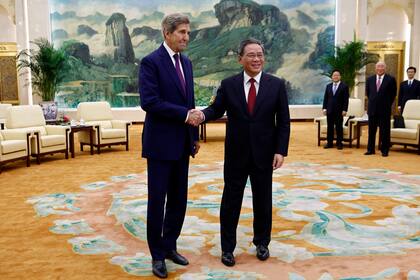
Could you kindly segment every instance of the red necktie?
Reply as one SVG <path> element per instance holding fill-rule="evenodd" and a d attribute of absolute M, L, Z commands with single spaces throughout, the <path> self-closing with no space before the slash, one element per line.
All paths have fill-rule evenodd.
<path fill-rule="evenodd" d="M 256 96 L 256 91 L 255 84 L 254 86 L 255 81 L 252 77 L 249 81 L 251 83 L 248 95 L 248 111 L 252 116 L 255 104 Z"/>

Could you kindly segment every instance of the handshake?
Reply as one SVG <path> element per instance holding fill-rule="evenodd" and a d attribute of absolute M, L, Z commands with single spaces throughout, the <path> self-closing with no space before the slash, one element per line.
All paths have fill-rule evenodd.
<path fill-rule="evenodd" d="M 190 125 L 198 127 L 205 119 L 205 117 L 203 112 L 197 109 L 190 109 L 188 113 L 188 117 L 186 122 Z"/>

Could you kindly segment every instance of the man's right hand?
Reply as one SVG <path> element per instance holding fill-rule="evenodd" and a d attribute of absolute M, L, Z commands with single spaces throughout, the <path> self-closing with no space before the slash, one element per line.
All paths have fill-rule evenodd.
<path fill-rule="evenodd" d="M 188 112 L 188 116 L 187 123 L 193 126 L 199 126 L 204 120 L 204 113 L 197 109 L 192 109 Z"/>
<path fill-rule="evenodd" d="M 324 110 L 322 111 L 324 116 L 327 114 L 327 110 L 326 109 L 322 109 Z"/>

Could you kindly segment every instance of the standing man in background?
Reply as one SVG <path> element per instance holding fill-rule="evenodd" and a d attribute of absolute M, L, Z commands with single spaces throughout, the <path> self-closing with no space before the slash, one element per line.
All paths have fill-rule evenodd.
<path fill-rule="evenodd" d="M 141 106 L 146 113 L 142 137 L 142 156 L 147 159 L 148 185 L 147 232 L 148 243 L 152 259 L 153 273 L 160 278 L 167 278 L 165 259 L 169 259 L 180 265 L 188 265 L 188 260 L 177 252 L 176 243 L 181 231 L 185 215 L 187 201 L 189 156 L 194 156 L 199 151 L 198 136 L 198 129 L 188 124 L 196 121 L 201 115 L 191 111 L 195 106 L 193 84 L 192 62 L 185 56 L 180 53 L 186 49 L 189 39 L 190 29 L 188 16 L 180 14 L 166 15 L 162 22 L 163 44 L 156 50 L 142 59 L 139 73 L 140 95 Z"/>
<path fill-rule="evenodd" d="M 414 77 L 416 73 L 416 68 L 412 66 L 411 66 L 406 69 L 408 80 L 404 81 L 400 84 L 399 96 L 398 101 L 398 109 L 401 114 L 402 114 L 406 102 L 411 99 L 420 99 L 420 82 L 416 79 Z"/>
<path fill-rule="evenodd" d="M 386 65 L 383 61 L 376 62 L 375 69 L 376 75 L 370 76 L 366 81 L 366 95 L 368 98 L 368 131 L 369 129 L 367 151 L 364 155 L 371 155 L 375 153 L 376 132 L 379 125 L 379 133 L 381 141 L 380 149 L 383 157 L 387 157 L 389 152 L 390 144 L 390 121 L 392 109 L 392 105 L 395 99 L 397 91 L 396 81 L 395 78 L 385 73 L 386 69 Z"/>
<path fill-rule="evenodd" d="M 290 121 L 287 94 L 284 81 L 262 71 L 265 59 L 263 46 L 260 41 L 253 39 L 241 41 L 238 60 L 245 70 L 238 74 L 223 80 L 217 94 L 214 103 L 203 111 L 205 121 L 219 119 L 226 111 L 228 120 L 226 131 L 224 173 L 224 188 L 220 210 L 222 261 L 226 266 L 235 266 L 235 259 L 233 253 L 236 246 L 236 232 L 240 214 L 244 190 L 248 177 L 250 178 L 252 192 L 254 220 L 253 224 L 254 234 L 253 242 L 256 247 L 256 257 L 263 261 L 269 258 L 269 251 L 268 246 L 271 239 L 272 217 L 272 178 L 273 170 L 282 167 L 285 155 L 287 157 L 290 132 Z"/>
<path fill-rule="evenodd" d="M 336 130 L 336 145 L 339 150 L 343 149 L 343 143 L 342 145 L 343 135 L 343 118 L 346 114 L 348 109 L 349 95 L 349 90 L 348 86 L 341 81 L 341 73 L 338 69 L 332 70 L 332 77 L 331 75 L 332 82 L 326 86 L 324 97 L 323 106 L 323 114 L 327 116 L 327 143 L 324 148 L 333 148 L 334 130 L 334 125 Z"/>

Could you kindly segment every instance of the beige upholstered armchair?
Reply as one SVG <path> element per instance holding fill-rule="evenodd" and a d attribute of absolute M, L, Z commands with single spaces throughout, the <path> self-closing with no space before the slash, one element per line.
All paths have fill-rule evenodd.
<path fill-rule="evenodd" d="M 13 161 L 22 159 L 26 160 L 26 163 L 29 168 L 30 164 L 30 142 L 31 132 L 14 131 L 6 130 L 1 130 L 0 133 L 0 174 L 2 170 L 2 167 L 5 163 Z"/>
<path fill-rule="evenodd" d="M 31 143 L 30 147 L 31 155 L 37 158 L 37 163 L 40 164 L 40 156 L 61 152 L 65 154 L 65 158 L 68 159 L 68 149 L 69 145 L 68 140 L 68 134 L 70 130 L 69 126 L 47 125 L 46 124 L 41 107 L 37 105 L 22 105 L 20 106 L 13 106 L 8 109 L 6 124 L 7 131 L 31 132 L 34 135 L 31 138 Z"/>
<path fill-rule="evenodd" d="M 362 104 L 362 100 L 353 98 L 350 98 L 348 108 L 347 114 L 343 121 L 343 142 L 349 142 L 349 147 L 352 147 L 352 142 L 357 139 L 360 139 L 361 133 L 358 133 L 358 130 L 356 128 L 357 122 L 362 120 L 364 112 Z M 318 126 L 318 146 L 320 146 L 321 140 L 327 140 L 327 120 L 325 115 L 321 117 L 315 118 L 315 122 Z M 345 125 L 350 116 L 355 117 L 348 121 L 347 126 Z"/>
<path fill-rule="evenodd" d="M 94 128 L 93 146 L 97 147 L 98 155 L 100 152 L 100 148 L 102 147 L 114 145 L 125 145 L 127 152 L 129 148 L 129 132 L 128 128 L 131 123 L 128 121 L 118 120 L 114 120 L 109 102 L 81 102 L 77 108 L 77 116 L 79 121 L 83 121 L 87 125 L 92 125 Z M 82 151 L 84 145 L 89 145 L 90 143 L 89 133 L 83 131 L 79 133 L 79 139 Z"/>
<path fill-rule="evenodd" d="M 13 105 L 9 104 L 0 104 L 0 129 L 4 129 L 4 127 L 6 120 L 7 109 Z"/>
<path fill-rule="evenodd" d="M 403 116 L 404 120 L 405 128 L 393 128 L 393 119 L 391 122 L 391 144 L 398 144 L 406 146 L 412 146 L 417 147 L 419 155 L 420 153 L 420 100 L 408 100 L 404 107 Z"/>

